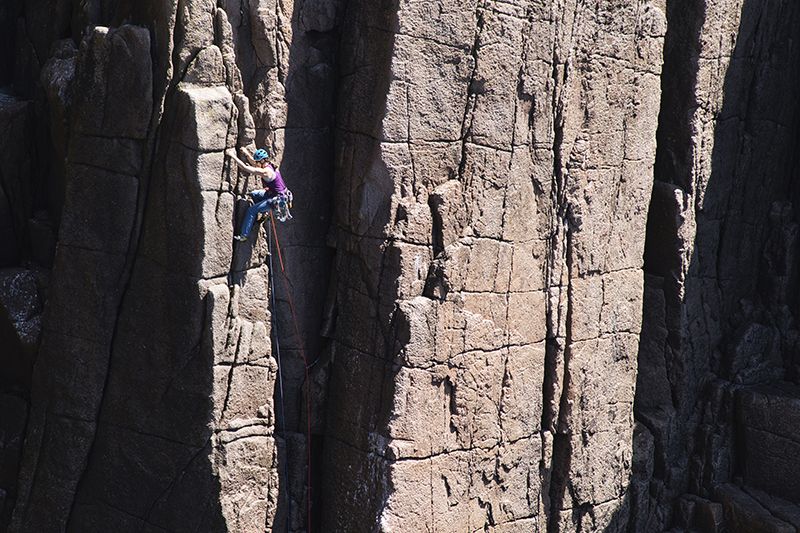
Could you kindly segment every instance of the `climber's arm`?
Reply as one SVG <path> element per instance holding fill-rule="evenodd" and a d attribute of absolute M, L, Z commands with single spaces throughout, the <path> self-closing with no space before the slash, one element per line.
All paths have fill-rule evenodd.
<path fill-rule="evenodd" d="M 245 158 L 250 165 L 255 165 L 255 161 L 252 156 L 250 152 L 250 151 L 243 147 L 240 147 L 240 152 Z"/>
<path fill-rule="evenodd" d="M 233 149 L 229 149 L 224 152 L 235 162 L 239 169 L 250 174 L 259 174 L 263 169 L 256 167 L 251 166 L 239 159 Z"/>
<path fill-rule="evenodd" d="M 273 169 L 268 167 L 266 168 L 256 167 L 249 165 L 238 158 L 233 149 L 228 149 L 225 153 L 235 161 L 239 169 L 252 175 L 258 176 L 269 182 L 275 180 L 275 173 Z"/>

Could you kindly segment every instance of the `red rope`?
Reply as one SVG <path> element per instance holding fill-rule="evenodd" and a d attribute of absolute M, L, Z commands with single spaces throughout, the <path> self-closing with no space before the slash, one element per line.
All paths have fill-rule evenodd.
<path fill-rule="evenodd" d="M 276 240 L 277 249 L 282 272 L 285 278 L 286 277 L 284 265 L 282 258 L 282 256 L 275 223 L 274 218 L 270 212 L 270 218 L 273 230 L 274 235 Z M 295 325 L 295 329 L 297 329 L 296 324 Z"/>
<path fill-rule="evenodd" d="M 309 377 L 309 368 L 305 352 L 304 343 L 298 327 L 298 322 L 288 278 L 285 269 L 275 221 L 271 212 L 270 215 L 271 223 L 282 272 L 295 333 L 297 337 L 302 358 L 304 364 L 306 388 L 307 426 L 307 440 L 306 444 L 307 452 L 307 529 L 309 533 L 313 531 L 311 525 L 311 506 L 312 484 L 311 459 L 311 422 L 310 389 L 311 385 Z"/>

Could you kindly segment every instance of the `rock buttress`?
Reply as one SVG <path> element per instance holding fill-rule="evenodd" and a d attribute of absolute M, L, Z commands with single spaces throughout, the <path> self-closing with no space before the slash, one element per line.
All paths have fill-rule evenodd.
<path fill-rule="evenodd" d="M 649 3 L 565 3 L 445 2 L 351 3 L 343 39 L 344 58 L 337 126 L 337 325 L 326 443 L 325 523 L 337 531 L 600 530 L 626 523 L 625 495 L 631 470 L 634 386 L 642 300 L 644 231 L 654 163 L 664 19 L 662 9 Z M 360 97 L 385 88 L 386 104 Z"/>
<path fill-rule="evenodd" d="M 224 149 L 253 141 L 252 122 L 235 63 L 227 52 L 232 49 L 231 29 L 224 12 L 209 2 L 184 2 L 171 7 L 146 4 L 117 6 L 115 17 L 146 21 L 151 27 L 93 28 L 82 41 L 69 94 L 69 148 L 66 152 L 67 190 L 52 281 L 56 288 L 47 304 L 42 346 L 36 366 L 18 502 L 11 531 L 139 531 L 148 530 L 261 531 L 271 527 L 278 501 L 277 451 L 273 434 L 272 394 L 276 367 L 271 355 L 267 273 L 263 240 L 232 253 L 235 198 L 246 186 L 223 155 Z"/>

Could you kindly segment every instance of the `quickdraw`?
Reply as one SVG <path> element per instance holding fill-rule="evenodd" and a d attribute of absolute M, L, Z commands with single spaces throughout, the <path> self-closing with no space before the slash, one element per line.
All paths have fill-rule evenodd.
<path fill-rule="evenodd" d="M 273 203 L 272 211 L 279 222 L 284 222 L 293 218 L 290 211 L 293 201 L 293 196 L 291 191 L 288 189 L 278 195 L 276 199 Z"/>

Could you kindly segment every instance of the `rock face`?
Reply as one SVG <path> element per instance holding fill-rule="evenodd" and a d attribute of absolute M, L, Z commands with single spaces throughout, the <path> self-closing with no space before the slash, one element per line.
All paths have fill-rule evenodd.
<path fill-rule="evenodd" d="M 526 531 L 551 528 L 603 529 L 614 523 L 630 477 L 635 371 L 641 308 L 644 231 L 655 151 L 660 61 L 665 21 L 657 6 L 598 3 L 561 9 L 521 4 L 442 2 L 433 12 L 427 2 L 407 2 L 394 11 L 364 6 L 354 9 L 344 47 L 381 41 L 385 70 L 350 68 L 356 73 L 344 80 L 344 95 L 386 90 L 386 101 L 368 110 L 342 104 L 337 162 L 340 194 L 349 201 L 338 204 L 337 254 L 339 310 L 326 457 L 336 483 L 325 486 L 325 523 L 345 531 L 356 508 L 360 524 L 379 524 L 383 531 Z"/>
<path fill-rule="evenodd" d="M 222 154 L 226 148 L 248 142 L 246 124 L 252 123 L 233 63 L 226 63 L 220 48 L 231 47 L 230 26 L 223 12 L 210 5 L 190 5 L 173 11 L 170 30 L 177 36 L 174 50 L 179 64 L 166 67 L 153 58 L 150 30 L 129 23 L 112 29 L 98 26 L 84 36 L 77 51 L 65 52 L 47 64 L 43 77 L 53 115 L 64 118 L 68 129 L 53 139 L 64 140 L 66 190 L 44 327 L 30 394 L 31 407 L 11 531 L 128 531 L 184 529 L 258 531 L 273 521 L 277 504 L 276 450 L 271 395 L 276 370 L 269 344 L 270 317 L 265 305 L 267 286 L 262 242 L 232 257 L 235 194 L 244 188 Z M 208 27 L 191 27 L 202 14 L 214 22 Z M 147 6 L 141 11 L 128 16 L 145 17 Z"/>
<path fill-rule="evenodd" d="M 800 525 L 798 473 L 798 284 L 796 169 L 799 8 L 787 0 L 608 1 L 604 0 L 259 0 L 89 1 L 42 0 L 0 7 L 0 169 L 0 341 L 10 348 L 0 355 L 0 529 L 16 532 L 103 531 L 608 531 L 795 531 Z M 267 147 L 296 197 L 293 221 L 259 227 L 245 244 L 233 240 L 256 180 L 237 170 L 226 149 Z"/>
<path fill-rule="evenodd" d="M 635 483 L 636 529 L 661 531 L 674 522 L 674 497 L 686 492 L 721 502 L 716 486 L 733 481 L 748 489 L 767 488 L 759 482 L 770 470 L 760 470 L 759 453 L 778 463 L 792 450 L 779 437 L 791 428 L 790 416 L 769 428 L 778 434 L 771 440 L 759 439 L 760 453 L 753 449 L 753 431 L 764 429 L 764 398 L 792 398 L 782 380 L 797 382 L 797 231 L 794 183 L 798 101 L 793 89 L 798 81 L 798 50 L 787 44 L 798 39 L 798 8 L 790 3 L 726 2 L 697 1 L 685 5 L 669 4 L 657 153 L 646 249 L 644 314 L 637 383 L 636 414 L 648 444 L 634 452 L 649 459 L 653 469 Z M 767 489 L 774 495 L 798 502 L 787 484 Z M 722 499 L 728 515 L 737 498 Z M 739 523 L 725 526 L 734 531 L 753 530 Z"/>

